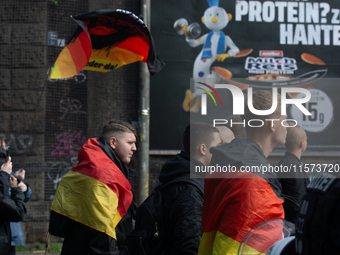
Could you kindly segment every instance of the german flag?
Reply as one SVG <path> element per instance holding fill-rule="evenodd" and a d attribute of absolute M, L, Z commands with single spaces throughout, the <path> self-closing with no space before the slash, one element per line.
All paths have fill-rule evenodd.
<path fill-rule="evenodd" d="M 274 218 L 284 218 L 284 213 L 282 205 L 283 201 L 274 192 L 271 185 L 264 179 L 253 173 L 243 173 L 238 171 L 234 173 L 218 174 L 221 176 L 211 176 L 205 179 L 205 189 L 202 222 L 203 236 L 199 248 L 199 255 L 220 255 L 224 254 L 233 255 L 238 255 L 238 250 L 243 238 L 254 226 L 263 221 Z M 276 229 L 263 233 L 259 232 L 257 240 L 260 240 L 263 248 L 257 244 L 248 243 L 247 247 L 245 247 L 246 254 L 266 254 L 268 247 L 265 243 L 276 243 L 272 240 L 280 240 L 282 236 L 281 232 Z"/>
<path fill-rule="evenodd" d="M 72 168 L 62 179 L 58 187 L 50 209 L 59 214 L 81 223 L 87 226 L 102 232 L 116 239 L 115 227 L 127 211 L 132 201 L 131 185 L 124 175 L 114 162 L 107 156 L 100 146 L 97 140 L 93 138 L 88 140 L 84 145 L 79 154 L 78 159 L 79 163 Z"/>
<path fill-rule="evenodd" d="M 79 25 L 70 42 L 62 51 L 58 57 L 54 65 L 50 75 L 50 79 L 55 79 L 68 78 L 74 76 L 82 70 L 89 70 L 103 72 L 107 72 L 128 64 L 138 61 L 146 62 L 152 76 L 162 69 L 164 63 L 158 57 L 154 48 L 152 36 L 143 21 L 134 14 L 128 11 L 116 9 L 118 10 L 100 10 L 72 17 Z"/>

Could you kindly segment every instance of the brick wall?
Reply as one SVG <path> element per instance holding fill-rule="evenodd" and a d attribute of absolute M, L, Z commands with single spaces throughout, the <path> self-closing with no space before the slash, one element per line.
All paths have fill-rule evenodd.
<path fill-rule="evenodd" d="M 27 205 L 28 214 L 23 223 L 23 229 L 26 235 L 26 242 L 44 241 L 48 230 L 49 208 L 58 183 L 63 175 L 76 163 L 79 150 L 82 144 L 87 138 L 99 136 L 103 123 L 115 117 L 132 123 L 138 121 L 138 101 L 139 63 L 129 65 L 108 73 L 83 72 L 76 78 L 54 82 L 46 80 L 48 71 L 55 61 L 63 46 L 72 35 L 77 25 L 69 16 L 99 9 L 126 9 L 139 15 L 140 1 L 98 1 L 94 0 L 88 1 L 77 0 L 59 1 L 57 5 L 51 1 L 41 0 L 1 0 L 0 17 L 0 117 L 2 121 L 0 128 L 0 134 L 10 146 L 15 170 L 23 166 L 26 171 L 26 181 L 32 189 L 33 193 L 31 199 Z M 131 164 L 132 172 L 137 173 L 138 163 Z"/>

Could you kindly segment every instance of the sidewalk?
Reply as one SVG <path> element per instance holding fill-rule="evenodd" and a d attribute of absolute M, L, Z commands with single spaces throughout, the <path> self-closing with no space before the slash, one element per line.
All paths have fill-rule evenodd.
<path fill-rule="evenodd" d="M 62 240 L 52 236 L 48 245 L 48 252 L 45 252 L 46 248 L 46 243 L 43 242 L 27 243 L 22 247 L 17 247 L 16 254 L 17 255 L 60 255 L 62 246 Z"/>
<path fill-rule="evenodd" d="M 16 255 L 45 255 L 45 251 L 16 251 Z M 53 253 L 51 252 L 47 252 L 46 255 L 60 255 L 60 252 Z"/>

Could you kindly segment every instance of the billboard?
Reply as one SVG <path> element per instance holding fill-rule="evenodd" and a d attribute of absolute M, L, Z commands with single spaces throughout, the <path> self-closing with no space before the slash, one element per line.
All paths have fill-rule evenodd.
<path fill-rule="evenodd" d="M 151 149 L 180 149 L 183 130 L 192 120 L 203 120 L 213 124 L 214 114 L 226 118 L 233 113 L 233 96 L 230 90 L 215 87 L 215 84 L 230 84 L 238 88 L 246 94 L 249 89 L 277 89 L 280 93 L 283 88 L 301 88 L 310 91 L 310 99 L 301 105 L 311 114 L 305 114 L 292 103 L 287 109 L 288 118 L 294 120 L 306 131 L 308 138 L 307 151 L 340 151 L 340 140 L 337 132 L 340 126 L 340 103 L 338 99 L 340 92 L 339 82 L 340 72 L 339 68 L 340 58 L 340 1 L 334 1 L 235 1 L 175 0 L 170 2 L 162 1 L 151 1 L 151 29 L 157 51 L 166 65 L 160 73 L 151 79 Z M 307 96 L 302 93 L 287 91 L 287 99 L 301 100 Z M 206 98 L 206 117 L 202 111 L 202 98 Z M 214 92 L 209 87 L 216 88 Z M 277 150 L 284 150 L 283 146 Z"/>

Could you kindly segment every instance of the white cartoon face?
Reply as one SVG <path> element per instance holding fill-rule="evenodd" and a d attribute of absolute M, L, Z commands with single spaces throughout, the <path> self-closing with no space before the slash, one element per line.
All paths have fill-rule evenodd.
<path fill-rule="evenodd" d="M 227 25 L 229 21 L 229 19 L 228 15 L 224 9 L 225 8 L 222 8 L 217 6 L 213 6 L 205 10 L 205 12 L 202 20 L 203 22 L 208 29 L 218 31 L 224 29 Z"/>

